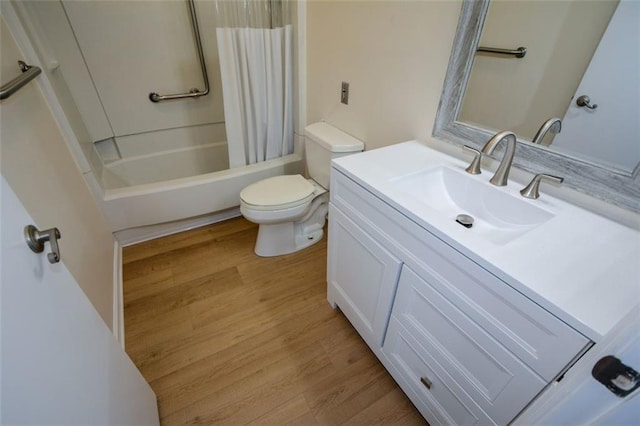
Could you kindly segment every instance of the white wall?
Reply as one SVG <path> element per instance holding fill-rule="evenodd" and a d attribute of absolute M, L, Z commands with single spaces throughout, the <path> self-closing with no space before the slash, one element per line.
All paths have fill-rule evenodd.
<path fill-rule="evenodd" d="M 310 1 L 307 5 L 307 53 L 308 57 L 307 108 L 307 122 L 326 121 L 364 141 L 368 150 L 416 138 L 425 139 L 431 135 L 461 7 L 461 1 Z M 350 105 L 340 104 L 340 81 L 350 82 Z"/>
<path fill-rule="evenodd" d="M 0 148 L 1 155 L 0 166 L 2 174 L 30 214 L 41 228 L 59 227 L 62 237 L 59 242 L 62 259 L 109 328 L 112 328 L 113 297 L 114 239 L 75 162 L 37 83 L 37 78 L 11 97 L 0 102 L 0 125 L 1 129 Z M 15 61 L 19 59 L 32 60 L 20 52 L 3 18 L 1 22 L 0 78 L 3 83 L 16 76 L 20 72 Z"/>

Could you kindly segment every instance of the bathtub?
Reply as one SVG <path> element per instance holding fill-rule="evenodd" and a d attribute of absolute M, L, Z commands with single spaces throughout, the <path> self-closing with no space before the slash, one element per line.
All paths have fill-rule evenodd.
<path fill-rule="evenodd" d="M 134 156 L 107 163 L 102 170 L 102 186 L 105 190 L 124 188 L 152 183 L 168 181 L 216 172 L 228 169 L 228 156 L 227 141 L 169 150 L 143 155 Z"/>
<path fill-rule="evenodd" d="M 219 212 L 239 206 L 239 194 L 242 189 L 253 182 L 272 176 L 302 173 L 302 155 L 293 154 L 277 159 L 232 169 L 227 169 L 228 160 L 226 142 L 219 142 L 196 147 L 166 151 L 160 153 L 129 158 L 112 162 L 104 166 L 98 180 L 103 196 L 100 204 L 113 232 L 134 228 L 182 220 L 208 214 Z"/>

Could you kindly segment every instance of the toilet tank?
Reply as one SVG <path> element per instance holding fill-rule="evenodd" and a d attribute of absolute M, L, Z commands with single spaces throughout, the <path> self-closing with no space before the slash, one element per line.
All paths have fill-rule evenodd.
<path fill-rule="evenodd" d="M 310 177 L 316 182 L 325 188 L 329 190 L 329 178 L 331 166 L 331 160 L 355 153 L 360 152 L 364 150 L 364 143 L 356 138 L 324 122 L 320 122 L 309 125 L 305 129 L 305 153 L 307 166 Z"/>

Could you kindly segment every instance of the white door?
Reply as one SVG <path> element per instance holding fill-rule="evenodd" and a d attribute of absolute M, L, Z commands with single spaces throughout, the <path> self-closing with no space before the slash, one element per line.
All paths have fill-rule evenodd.
<path fill-rule="evenodd" d="M 569 154 L 577 154 L 581 157 L 626 173 L 631 174 L 640 160 L 640 79 L 640 25 L 640 1 L 621 0 L 619 4 L 563 119 L 562 132 L 554 138 L 553 149 Z M 582 95 L 588 95 L 592 104 L 598 104 L 596 109 L 578 106 L 575 101 Z"/>
<path fill-rule="evenodd" d="M 579 424 L 610 425 L 636 425 L 640 423 L 640 400 L 638 390 L 623 398 L 616 396 L 603 385 L 591 376 L 590 371 L 585 374 L 580 382 L 576 382 L 563 404 L 555 410 L 551 410 L 544 423 L 549 425 L 574 423 Z M 640 372 L 640 330 L 638 326 L 639 317 L 637 308 L 635 312 L 627 316 L 626 324 L 618 329 L 615 337 L 610 339 L 602 345 L 597 344 L 591 357 L 598 360 L 607 355 L 612 355 L 619 359 L 622 363 Z M 595 363 L 591 361 L 589 366 L 593 367 Z"/>
<path fill-rule="evenodd" d="M 558 425 L 596 425 L 635 426 L 640 424 L 640 388 L 623 398 L 615 395 L 592 376 L 592 368 L 603 357 L 611 355 L 617 358 L 624 364 L 640 372 L 640 305 L 636 307 L 600 341 L 583 356 L 565 375 L 561 382 L 553 382 L 548 390 L 543 393 L 516 421 L 515 425 L 525 425 L 536 424 L 553 426 Z"/>
<path fill-rule="evenodd" d="M 46 253 L 50 247 L 47 242 L 44 253 L 35 254 L 27 247 L 23 235 L 24 225 L 34 223 L 4 178 L 1 178 L 1 218 L 0 237 L 1 243 L 0 322 L 1 326 L 0 401 L 0 424 L 131 425 L 159 424 L 155 394 L 115 339 L 64 265 L 64 252 L 60 253 L 63 261 L 52 265 L 47 260 Z M 60 229 L 63 239 L 66 230 Z M 49 227 L 56 224 L 41 224 Z"/>

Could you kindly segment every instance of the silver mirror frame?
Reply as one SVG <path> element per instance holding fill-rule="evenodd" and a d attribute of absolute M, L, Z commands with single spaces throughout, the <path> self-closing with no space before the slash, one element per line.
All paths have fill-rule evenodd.
<path fill-rule="evenodd" d="M 463 98 L 489 5 L 489 0 L 463 0 L 459 21 L 433 131 L 433 137 L 460 146 L 467 144 L 481 148 L 488 139 L 493 135 L 491 131 L 457 121 Z M 519 137 L 513 165 L 534 174 L 543 173 L 565 177 L 565 184 L 579 191 L 632 211 L 640 213 L 640 180 L 638 166 L 632 175 L 625 175 L 597 165 L 571 157 L 531 143 Z"/>

